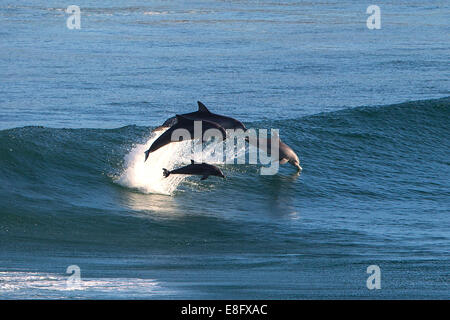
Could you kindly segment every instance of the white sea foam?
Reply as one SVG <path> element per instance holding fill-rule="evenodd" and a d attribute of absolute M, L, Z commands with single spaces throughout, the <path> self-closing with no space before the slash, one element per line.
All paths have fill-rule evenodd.
<path fill-rule="evenodd" d="M 170 13 L 167 11 L 161 11 L 163 12 L 157 11 L 148 11 L 144 12 L 144 15 L 162 15 Z"/>
<path fill-rule="evenodd" d="M 223 164 L 225 159 L 230 159 L 245 156 L 245 146 L 241 146 L 240 150 L 227 150 L 221 142 L 220 146 L 213 142 L 206 145 L 203 148 L 194 141 L 175 142 L 167 145 L 151 153 L 146 162 L 144 153 L 161 134 L 165 132 L 164 130 L 152 132 L 152 135 L 146 143 L 136 145 L 125 158 L 125 170 L 115 182 L 123 186 L 137 189 L 144 193 L 148 193 L 172 195 L 181 182 L 188 176 L 184 175 L 171 175 L 166 178 L 163 175 L 163 168 L 170 170 L 180 166 L 189 164 L 191 159 L 197 162 L 203 161 L 204 162 L 217 165 Z"/>
<path fill-rule="evenodd" d="M 3 294 L 12 298 L 65 298 L 66 292 L 70 295 L 83 292 L 97 296 L 103 294 L 114 294 L 118 292 L 122 292 L 129 295 L 145 296 L 170 294 L 172 292 L 162 288 L 159 282 L 153 279 L 125 278 L 82 278 L 76 286 L 69 285 L 67 281 L 70 275 L 49 273 L 25 272 L 18 272 L 11 271 L 7 272 L 0 272 L 0 297 Z"/>
<path fill-rule="evenodd" d="M 165 178 L 163 175 L 163 168 L 170 170 L 177 164 L 183 162 L 182 151 L 189 147 L 191 141 L 171 143 L 151 153 L 145 162 L 145 152 L 151 145 L 164 131 L 154 132 L 146 144 L 139 144 L 135 146 L 125 158 L 126 168 L 116 182 L 124 187 L 135 188 L 145 193 L 151 193 L 171 195 L 186 176 L 180 175 L 175 175 Z"/>

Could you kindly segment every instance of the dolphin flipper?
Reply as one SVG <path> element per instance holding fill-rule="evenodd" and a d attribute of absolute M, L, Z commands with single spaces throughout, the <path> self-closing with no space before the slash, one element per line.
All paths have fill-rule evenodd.
<path fill-rule="evenodd" d="M 199 180 L 205 180 L 210 176 L 207 175 L 206 175 L 202 176 L 203 177 Z"/>

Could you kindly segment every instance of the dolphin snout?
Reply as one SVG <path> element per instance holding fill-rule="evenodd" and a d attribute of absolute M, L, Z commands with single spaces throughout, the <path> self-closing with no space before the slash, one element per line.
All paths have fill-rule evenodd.
<path fill-rule="evenodd" d="M 290 164 L 294 166 L 297 170 L 298 171 L 302 171 L 302 167 L 300 165 L 299 161 L 289 161 Z"/>

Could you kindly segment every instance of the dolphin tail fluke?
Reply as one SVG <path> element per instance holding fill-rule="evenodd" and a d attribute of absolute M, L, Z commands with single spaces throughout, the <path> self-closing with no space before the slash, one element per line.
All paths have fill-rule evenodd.
<path fill-rule="evenodd" d="M 149 150 L 145 151 L 145 158 L 144 162 L 147 160 L 150 152 L 150 148 Z"/>
<path fill-rule="evenodd" d="M 166 179 L 170 174 L 170 171 L 166 170 L 168 169 L 163 168 L 163 175 Z"/>

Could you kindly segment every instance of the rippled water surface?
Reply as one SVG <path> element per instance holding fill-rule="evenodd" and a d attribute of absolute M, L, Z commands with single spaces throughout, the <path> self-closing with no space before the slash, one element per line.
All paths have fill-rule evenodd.
<path fill-rule="evenodd" d="M 366 4 L 355 1 L 127 1 L 77 2 L 81 9 L 81 30 L 68 30 L 64 4 L 53 1 L 2 1 L 0 9 L 0 298 L 228 298 L 298 299 L 303 298 L 449 298 L 450 204 L 450 130 L 448 2 L 384 1 L 380 3 L 382 23 L 380 31 L 366 28 Z M 150 131 L 175 114 L 195 111 L 197 99 L 205 103 L 211 111 L 238 118 L 249 128 L 279 128 L 281 139 L 298 153 L 303 170 L 299 176 L 289 164 L 283 165 L 277 175 L 260 176 L 260 165 L 219 164 L 228 179 L 213 177 L 201 182 L 198 177 L 163 179 L 161 169 L 190 163 L 185 144 L 172 144 L 143 163 L 143 152 L 157 136 Z M 367 266 L 379 265 L 382 275 L 382 290 L 367 290 Z M 80 267 L 81 286 L 67 286 L 67 267 L 74 265 Z"/>

